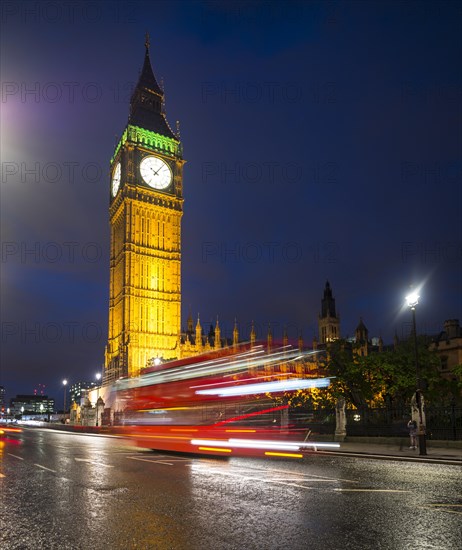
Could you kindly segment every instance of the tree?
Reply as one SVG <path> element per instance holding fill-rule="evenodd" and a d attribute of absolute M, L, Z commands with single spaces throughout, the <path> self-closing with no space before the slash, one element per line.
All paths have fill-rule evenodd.
<path fill-rule="evenodd" d="M 452 382 L 453 388 L 452 392 L 453 396 L 458 398 L 461 399 L 462 397 L 462 364 L 458 364 L 460 365 L 455 366 L 452 371 L 455 378 Z"/>
<path fill-rule="evenodd" d="M 396 349 L 379 352 L 373 352 L 366 356 L 359 356 L 355 354 L 354 346 L 348 348 L 345 342 L 338 341 L 330 347 L 327 369 L 329 375 L 338 377 L 332 383 L 349 402 L 357 407 L 364 406 L 368 404 L 379 406 L 386 404 L 403 404 L 409 401 L 417 387 L 417 377 L 414 342 L 411 338 L 398 344 Z M 423 388 L 427 402 L 440 400 L 446 394 L 448 383 L 439 374 L 440 359 L 436 353 L 428 350 L 428 339 L 421 335 L 417 340 L 417 352 L 421 379 L 423 383 Z"/>
<path fill-rule="evenodd" d="M 361 356 L 356 353 L 355 344 L 345 340 L 337 340 L 329 344 L 324 359 L 319 361 L 319 374 L 331 378 L 331 385 L 327 388 L 296 391 L 277 396 L 269 396 L 278 404 L 287 404 L 292 408 L 333 408 L 340 397 L 344 397 L 348 406 L 359 408 L 408 405 L 417 387 L 417 374 L 415 360 L 414 340 L 411 338 L 399 343 L 396 348 L 380 352 L 372 352 L 366 356 Z M 446 404 L 460 391 L 455 388 L 456 383 L 444 379 L 440 374 L 440 359 L 437 353 L 428 349 L 428 338 L 420 335 L 417 340 L 419 369 L 426 403 Z M 462 388 L 462 365 L 454 370 L 459 379 L 459 388 Z"/>

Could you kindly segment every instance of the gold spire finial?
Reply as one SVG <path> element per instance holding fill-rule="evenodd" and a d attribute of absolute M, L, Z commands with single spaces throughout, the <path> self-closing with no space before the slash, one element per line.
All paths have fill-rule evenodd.
<path fill-rule="evenodd" d="M 150 32 L 146 31 L 145 38 L 145 44 L 146 50 L 149 50 L 150 44 L 149 33 Z"/>

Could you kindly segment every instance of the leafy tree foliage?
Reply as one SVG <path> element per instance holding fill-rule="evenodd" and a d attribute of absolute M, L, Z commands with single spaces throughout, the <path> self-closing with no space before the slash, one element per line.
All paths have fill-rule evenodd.
<path fill-rule="evenodd" d="M 329 358 L 326 365 L 329 375 L 337 377 L 334 387 L 352 404 L 357 407 L 363 407 L 367 405 L 379 406 L 408 403 L 417 387 L 417 373 L 414 340 L 411 338 L 399 343 L 396 349 L 379 352 L 373 352 L 366 356 L 356 356 L 354 346 L 348 350 L 345 342 L 339 341 L 334 343 L 329 352 Z M 417 338 L 417 357 L 424 394 L 427 402 L 444 402 L 446 396 L 452 393 L 451 383 L 443 378 L 440 374 L 440 359 L 434 351 L 429 351 L 427 338 L 423 336 Z"/>
<path fill-rule="evenodd" d="M 291 408 L 301 407 L 305 408 L 334 407 L 338 397 L 345 397 L 348 406 L 359 408 L 405 405 L 409 402 L 417 387 L 417 373 L 415 355 L 414 340 L 411 338 L 399 343 L 395 349 L 378 352 L 372 352 L 366 356 L 361 356 L 356 353 L 355 345 L 345 340 L 338 340 L 330 344 L 320 365 L 322 375 L 331 377 L 332 381 L 330 388 L 315 390 L 303 390 L 285 395 L 276 399 L 277 403 L 289 404 Z M 434 351 L 429 351 L 427 338 L 423 336 L 417 338 L 417 357 L 424 396 L 427 403 L 444 404 L 459 394 L 462 387 L 462 366 L 458 367 L 459 387 L 457 390 L 457 383 L 446 380 L 440 374 L 440 359 Z"/>

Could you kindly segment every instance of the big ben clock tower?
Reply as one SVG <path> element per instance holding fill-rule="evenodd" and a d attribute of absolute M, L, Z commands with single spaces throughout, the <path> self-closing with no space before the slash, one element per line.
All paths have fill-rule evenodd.
<path fill-rule="evenodd" d="M 105 368 L 105 381 L 110 382 L 122 376 L 136 377 L 152 358 L 170 359 L 179 357 L 181 296 L 181 222 L 183 206 L 182 189 L 182 171 L 184 162 L 179 137 L 173 133 L 166 119 L 164 109 L 164 93 L 155 79 L 149 56 L 149 40 L 146 36 L 144 64 L 137 84 L 131 98 L 129 120 L 111 160 L 110 177 L 110 222 L 111 236 L 109 326 Z"/>

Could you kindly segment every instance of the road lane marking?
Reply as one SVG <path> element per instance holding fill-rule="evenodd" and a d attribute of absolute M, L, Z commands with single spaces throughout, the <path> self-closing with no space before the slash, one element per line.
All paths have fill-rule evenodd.
<path fill-rule="evenodd" d="M 113 465 L 97 462 L 91 459 L 79 458 L 75 457 L 75 461 L 82 462 L 90 463 L 91 464 L 97 466 L 110 467 L 108 468 L 114 467 Z"/>
<path fill-rule="evenodd" d="M 16 458 L 20 460 L 24 460 L 24 458 L 10 453 L 8 453 L 9 455 Z"/>
<path fill-rule="evenodd" d="M 321 479 L 307 478 L 300 481 L 313 482 L 321 482 L 319 483 L 326 482 L 336 482 L 339 480 L 335 479 Z M 281 478 L 273 478 L 269 480 L 275 482 L 283 482 L 294 481 L 289 478 L 285 479 Z"/>
<path fill-rule="evenodd" d="M 312 487 L 308 487 L 304 485 L 302 485 L 295 483 L 291 483 L 279 481 L 267 480 L 256 480 L 259 481 L 270 483 L 273 483 L 287 486 L 292 487 L 296 487 L 306 489 L 312 489 Z M 315 480 L 306 480 L 306 482 L 313 481 L 317 481 Z"/>
<path fill-rule="evenodd" d="M 302 475 L 303 479 L 307 479 L 307 478 L 311 481 L 344 481 L 347 483 L 359 483 L 359 481 L 355 481 L 351 479 L 347 479 L 337 478 L 331 479 L 333 478 L 323 476 L 319 476 L 315 474 L 304 474 Z M 291 474 L 287 472 L 288 476 L 290 476 L 285 479 L 291 479 Z M 260 470 L 263 472 L 266 470 Z M 279 479 L 277 478 L 272 478 L 275 479 Z M 273 470 L 269 470 L 270 472 Z"/>
<path fill-rule="evenodd" d="M 297 483 L 292 483 L 270 479 L 266 479 L 255 477 L 245 476 L 241 474 L 237 473 L 229 472 L 220 472 L 220 475 L 228 476 L 233 477 L 238 477 L 244 480 L 249 481 L 264 483 L 271 483 L 293 487 L 296 487 L 306 489 L 313 489 L 312 487 L 308 487 L 304 485 Z M 307 483 L 313 481 L 315 482 L 320 481 L 330 481 L 328 480 L 307 479 L 299 481 L 306 481 Z M 335 482 L 338 480 L 332 480 Z"/>
<path fill-rule="evenodd" d="M 453 508 L 462 507 L 462 504 L 427 504 L 427 506 L 448 507 Z"/>
<path fill-rule="evenodd" d="M 429 504 L 427 505 L 421 506 L 418 508 L 429 510 L 436 510 L 454 514 L 462 516 L 462 511 L 447 509 L 449 508 L 453 508 L 462 507 L 462 504 Z"/>
<path fill-rule="evenodd" d="M 274 472 L 287 474 L 290 476 L 298 476 L 300 482 L 338 482 L 359 483 L 359 481 L 339 478 L 333 479 L 313 474 L 292 472 L 276 469 L 271 469 L 267 470 L 258 468 L 249 468 L 254 470 L 256 475 L 261 473 L 270 474 Z M 228 472 L 224 473 L 218 468 L 213 468 L 213 469 L 196 466 L 193 468 L 208 471 L 209 473 L 212 469 L 214 473 L 226 475 L 242 476 L 242 474 Z M 259 481 L 282 483 L 282 481 L 278 481 L 278 479 L 273 478 L 263 479 L 259 477 L 248 477 L 245 479 L 251 479 Z M 286 481 L 292 480 L 297 481 L 289 476 Z"/>
<path fill-rule="evenodd" d="M 273 478 L 263 479 L 260 477 L 245 476 L 237 472 L 224 472 L 219 468 L 213 468 L 214 473 L 235 477 L 239 477 L 243 479 L 258 482 L 273 483 L 302 488 L 307 489 L 313 489 L 309 487 L 294 482 L 294 477 L 298 477 L 301 483 L 334 483 L 338 482 L 359 483 L 357 480 L 350 480 L 339 478 L 333 479 L 318 475 L 287 471 L 278 469 L 267 469 L 255 468 L 250 468 L 257 475 L 264 474 L 282 473 L 291 477 L 275 479 Z M 156 458 L 167 458 L 165 455 L 158 455 L 148 458 L 142 458 L 138 456 L 125 456 L 129 459 L 142 461 L 154 464 L 174 465 L 171 463 Z M 168 457 L 169 461 L 190 461 L 193 459 L 186 459 L 181 457 L 175 458 Z M 195 466 L 194 469 L 206 470 L 208 474 L 211 472 L 210 468 L 200 467 Z"/>
<path fill-rule="evenodd" d="M 193 460 L 192 458 L 176 457 L 178 456 L 159 454 L 154 454 L 150 456 L 154 459 L 163 458 L 174 461 L 189 461 Z M 133 452 L 132 455 L 133 457 Z"/>
<path fill-rule="evenodd" d="M 34 465 L 40 468 L 51 472 L 56 473 L 56 470 L 51 469 L 39 464 L 35 463 L 34 464 Z"/>
<path fill-rule="evenodd" d="M 343 489 L 339 487 L 337 487 L 331 490 L 336 491 L 340 491 L 344 492 L 348 491 L 350 493 L 412 493 L 412 491 L 408 491 L 401 489 Z"/>
<path fill-rule="evenodd" d="M 128 459 L 136 460 L 141 461 L 148 462 L 152 464 L 158 463 L 172 466 L 174 464 L 161 461 L 156 461 L 151 459 L 147 459 L 136 457 L 125 457 Z"/>
<path fill-rule="evenodd" d="M 188 458 L 178 457 L 166 455 L 157 454 L 155 455 L 144 455 L 148 457 L 143 459 L 149 462 L 155 462 L 159 460 L 160 459 L 165 459 L 169 461 L 170 462 L 189 462 L 193 460 Z M 138 454 L 134 456 L 132 452 L 129 457 L 128 455 L 126 458 L 131 458 L 136 459 L 143 455 Z"/>
<path fill-rule="evenodd" d="M 288 474 L 292 476 L 306 477 L 308 474 L 310 477 L 314 477 L 323 479 L 326 477 L 324 476 L 319 476 L 315 474 L 309 474 L 298 472 L 291 472 L 279 469 L 272 468 L 268 470 L 254 467 L 252 468 L 251 466 L 251 469 L 255 470 L 258 472 L 274 472 Z M 359 483 L 359 481 L 345 479 L 341 478 L 337 478 L 336 481 L 342 481 L 352 483 Z"/>

